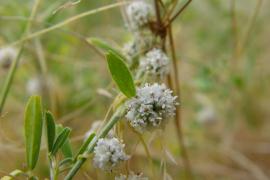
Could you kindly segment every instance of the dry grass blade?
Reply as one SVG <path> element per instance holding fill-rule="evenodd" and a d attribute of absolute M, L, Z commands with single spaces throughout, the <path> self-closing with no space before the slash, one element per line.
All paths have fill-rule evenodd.
<path fill-rule="evenodd" d="M 121 6 L 127 3 L 119 2 L 121 3 L 116 3 L 99 8 L 82 13 L 74 16 L 57 24 L 39 31 L 33 33 L 27 36 L 20 40 L 10 44 L 9 46 L 11 46 L 19 44 L 27 40 L 29 40 L 36 37 L 47 33 L 62 27 L 71 23 L 77 20 L 87 16 L 95 14 L 101 12 L 117 7 Z"/>

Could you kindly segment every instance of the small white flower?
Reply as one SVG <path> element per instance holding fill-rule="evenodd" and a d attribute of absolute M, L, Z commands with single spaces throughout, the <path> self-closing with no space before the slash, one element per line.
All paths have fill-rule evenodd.
<path fill-rule="evenodd" d="M 3 68 L 9 68 L 11 66 L 12 62 L 16 57 L 17 53 L 17 50 L 13 48 L 7 47 L 9 48 L 4 48 L 0 49 L 0 66 Z"/>
<path fill-rule="evenodd" d="M 177 97 L 172 95 L 172 91 L 166 88 L 165 84 L 160 85 L 156 83 L 152 85 L 148 84 L 142 87 L 137 89 L 137 96 L 128 101 L 126 105 L 128 110 L 126 116 L 127 120 L 130 122 L 131 126 L 135 128 L 139 132 L 143 132 L 146 130 L 150 130 L 156 128 L 162 128 L 166 124 L 167 120 L 175 115 L 176 105 L 179 105 L 176 101 Z"/>
<path fill-rule="evenodd" d="M 150 51 L 146 53 L 145 57 L 141 59 L 140 63 L 140 67 L 146 72 L 152 75 L 159 77 L 163 77 L 169 73 L 169 62 L 170 64 L 169 57 L 160 49 L 155 48 Z"/>
<path fill-rule="evenodd" d="M 125 161 L 129 159 L 129 156 L 125 154 L 124 149 L 125 145 L 120 142 L 117 138 L 103 138 L 99 139 L 95 148 L 94 149 L 94 165 L 99 168 L 105 170 L 112 170 L 112 168 L 122 161 Z"/>
<path fill-rule="evenodd" d="M 94 133 L 96 134 L 98 130 L 102 127 L 103 121 L 99 120 L 100 121 L 95 121 L 92 125 L 90 129 L 85 133 L 85 135 L 84 139 L 86 140 L 90 135 Z M 114 133 L 112 129 L 111 129 L 107 135 L 108 138 L 112 138 L 114 135 Z"/>
<path fill-rule="evenodd" d="M 143 177 L 143 174 L 141 173 L 135 174 L 134 172 L 130 172 L 130 174 L 128 176 L 124 175 L 121 174 L 120 176 L 116 177 L 115 176 L 115 180 L 148 180 L 148 178 L 147 177 Z"/>
<path fill-rule="evenodd" d="M 153 8 L 147 3 L 143 1 L 135 1 L 128 5 L 127 10 L 127 15 L 129 19 L 130 23 L 132 29 L 136 30 L 142 27 L 147 24 L 150 20 L 153 14 Z"/>

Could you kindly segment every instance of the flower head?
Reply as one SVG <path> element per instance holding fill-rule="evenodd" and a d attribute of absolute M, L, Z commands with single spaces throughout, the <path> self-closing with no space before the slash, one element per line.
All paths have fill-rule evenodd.
<path fill-rule="evenodd" d="M 138 43 L 135 42 L 135 41 L 131 41 L 125 44 L 124 45 L 123 50 L 122 50 L 124 54 L 125 54 L 129 61 L 130 60 L 131 62 L 132 58 L 133 58 L 139 53 L 139 49 L 138 45 L 139 47 Z"/>
<path fill-rule="evenodd" d="M 9 68 L 11 66 L 12 62 L 15 58 L 17 53 L 16 49 L 12 48 L 8 48 L 10 47 L 6 48 L 0 49 L 0 66 L 3 68 Z"/>
<path fill-rule="evenodd" d="M 140 61 L 140 67 L 146 72 L 152 75 L 160 77 L 163 77 L 169 73 L 169 59 L 167 55 L 160 49 L 155 48 L 150 51 L 146 53 L 145 57 Z"/>
<path fill-rule="evenodd" d="M 124 149 L 125 145 L 120 142 L 117 138 L 103 138 L 99 139 L 95 148 L 94 149 L 94 165 L 99 168 L 105 170 L 110 170 L 118 164 L 119 162 L 124 161 L 129 159 L 129 156 L 125 154 Z"/>
<path fill-rule="evenodd" d="M 148 23 L 153 13 L 153 8 L 147 3 L 143 1 L 134 1 L 134 2 L 130 4 L 127 8 L 127 13 L 130 23 L 132 29 L 136 30 L 142 27 Z"/>
<path fill-rule="evenodd" d="M 136 174 L 133 172 L 131 172 L 128 176 L 124 175 L 121 174 L 120 176 L 116 177 L 115 176 L 115 180 L 148 180 L 148 178 L 147 177 L 143 177 L 143 174 L 141 173 Z"/>
<path fill-rule="evenodd" d="M 132 61 L 132 59 L 140 54 L 147 49 L 151 48 L 153 46 L 154 42 L 154 37 L 150 34 L 144 34 L 142 37 L 141 34 L 134 34 L 133 39 L 125 44 L 122 50 L 123 54 L 128 58 L 128 60 Z"/>
<path fill-rule="evenodd" d="M 166 124 L 167 120 L 175 115 L 176 105 L 179 105 L 176 101 L 177 97 L 172 95 L 172 91 L 166 88 L 165 84 L 160 85 L 156 83 L 152 85 L 148 84 L 142 87 L 137 89 L 137 95 L 133 98 L 127 102 L 127 107 L 128 111 L 126 117 L 130 123 L 132 127 L 134 127 L 137 131 L 142 132 L 146 130 L 150 130 L 156 128 L 162 128 Z"/>

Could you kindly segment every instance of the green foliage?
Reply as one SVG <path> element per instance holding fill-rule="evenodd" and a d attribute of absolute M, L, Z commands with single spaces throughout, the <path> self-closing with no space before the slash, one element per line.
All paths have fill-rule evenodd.
<path fill-rule="evenodd" d="M 41 100 L 39 96 L 31 96 L 26 106 L 24 120 L 25 126 L 24 124 L 25 131 L 26 151 L 27 167 L 31 170 L 35 168 L 39 155 L 41 141 L 42 131 L 43 118 L 42 113 L 42 109 Z"/>
<path fill-rule="evenodd" d="M 123 94 L 130 98 L 136 95 L 136 91 L 134 83 L 133 78 L 130 71 L 125 63 L 124 63 L 122 58 L 113 52 L 111 51 L 109 51 L 109 52 L 106 56 L 108 64 L 109 69 L 113 79 Z"/>
<path fill-rule="evenodd" d="M 53 115 L 49 112 L 48 111 L 45 113 L 46 119 L 46 125 L 47 135 L 47 139 L 48 151 L 50 152 L 52 151 L 53 143 L 54 145 L 55 135 L 55 124 Z"/>
<path fill-rule="evenodd" d="M 79 156 L 80 155 L 86 150 L 88 146 L 95 136 L 95 133 L 92 133 L 85 141 L 80 148 L 74 159 L 75 161 Z"/>
<path fill-rule="evenodd" d="M 70 130 L 69 128 L 65 128 L 61 125 L 55 125 L 53 116 L 50 112 L 46 112 L 46 117 L 47 135 L 47 141 L 49 153 L 50 151 L 54 156 L 60 147 L 65 157 L 67 157 L 71 158 L 73 155 L 72 150 L 68 137 Z M 56 134 L 58 136 L 55 138 Z"/>
<path fill-rule="evenodd" d="M 63 128 L 59 134 L 57 136 L 54 144 L 52 148 L 51 154 L 54 155 L 57 153 L 60 148 L 62 148 L 65 143 L 68 139 L 69 133 L 70 135 L 71 129 L 66 127 L 64 128 Z M 65 149 L 64 151 L 70 151 L 66 149 Z"/>
<path fill-rule="evenodd" d="M 67 138 L 62 147 L 61 148 L 62 153 L 63 153 L 66 158 L 70 158 L 74 155 L 73 154 L 70 142 L 68 138 Z M 62 131 L 64 128 L 63 126 L 58 124 L 56 127 L 56 132 L 58 136 Z"/>

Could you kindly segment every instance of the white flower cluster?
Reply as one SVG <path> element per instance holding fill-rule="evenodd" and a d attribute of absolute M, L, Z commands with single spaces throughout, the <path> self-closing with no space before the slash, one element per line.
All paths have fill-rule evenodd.
<path fill-rule="evenodd" d="M 4 48 L 0 49 L 0 66 L 3 68 L 9 68 L 11 65 L 13 60 L 16 58 L 17 50 L 13 48 L 7 47 L 9 48 Z"/>
<path fill-rule="evenodd" d="M 149 23 L 150 20 L 152 15 L 153 15 L 153 8 L 147 3 L 143 1 L 139 0 L 132 2 L 127 8 L 127 15 L 129 19 L 131 28 L 135 30 L 136 30 L 142 27 L 148 23 Z"/>
<path fill-rule="evenodd" d="M 154 128 L 162 128 L 166 124 L 167 120 L 175 115 L 176 105 L 179 105 L 176 101 L 177 97 L 172 95 L 172 91 L 166 88 L 165 84 L 160 85 L 156 83 L 152 85 L 148 84 L 142 87 L 137 89 L 137 95 L 133 98 L 127 102 L 127 108 L 128 110 L 126 116 L 132 127 L 134 127 L 138 132 L 142 132 L 146 130 L 150 130 Z"/>
<path fill-rule="evenodd" d="M 143 174 L 142 173 L 136 174 L 133 172 L 131 172 L 128 176 L 124 175 L 121 174 L 120 176 L 116 177 L 115 176 L 115 180 L 148 180 L 148 178 L 147 177 L 143 177 Z"/>
<path fill-rule="evenodd" d="M 142 38 L 138 33 L 137 35 L 135 32 L 133 39 L 125 44 L 124 43 L 124 47 L 122 49 L 123 54 L 126 55 L 126 56 L 130 62 L 131 62 L 133 58 L 141 54 L 145 49 L 149 49 L 153 46 L 154 42 L 154 39 L 151 34 L 144 34 Z"/>
<path fill-rule="evenodd" d="M 98 140 L 98 141 L 95 148 L 94 149 L 94 165 L 99 168 L 103 170 L 110 170 L 118 164 L 119 162 L 124 161 L 129 159 L 129 156 L 125 154 L 124 149 L 125 145 L 116 138 L 102 138 Z"/>
<path fill-rule="evenodd" d="M 122 50 L 124 54 L 125 54 L 128 59 L 128 60 L 132 60 L 132 58 L 133 58 L 139 53 L 139 49 L 138 45 L 135 41 L 131 41 L 127 43 L 126 43 L 123 48 L 123 50 Z"/>
<path fill-rule="evenodd" d="M 169 58 L 161 49 L 155 48 L 146 53 L 145 57 L 142 58 L 140 62 L 140 67 L 146 72 L 152 75 L 159 77 L 163 77 L 169 73 Z"/>

